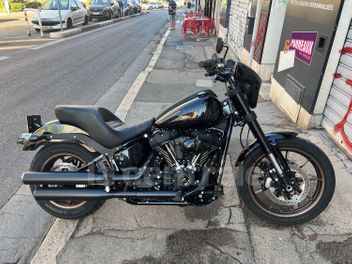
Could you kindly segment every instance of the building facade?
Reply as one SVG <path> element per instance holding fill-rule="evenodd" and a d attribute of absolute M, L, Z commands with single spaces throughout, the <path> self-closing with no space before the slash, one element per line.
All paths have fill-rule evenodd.
<path fill-rule="evenodd" d="M 264 82 L 269 82 L 270 96 L 273 102 L 294 122 L 303 128 L 323 127 L 338 145 L 342 147 L 352 157 L 352 27 L 351 23 L 352 15 L 352 0 L 263 0 L 261 8 L 257 10 L 258 0 L 231 0 L 229 26 L 226 34 L 229 45 L 242 61 L 248 64 L 251 46 L 253 45 L 253 60 L 252 67 L 262 78 Z M 253 36 L 253 28 L 256 16 L 258 20 L 258 29 L 255 40 Z"/>

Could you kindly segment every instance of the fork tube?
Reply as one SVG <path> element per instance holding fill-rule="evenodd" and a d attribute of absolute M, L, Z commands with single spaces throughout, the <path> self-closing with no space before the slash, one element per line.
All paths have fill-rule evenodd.
<path fill-rule="evenodd" d="M 250 108 L 244 97 L 243 93 L 240 89 L 240 88 L 235 87 L 235 92 L 233 97 L 237 106 L 238 106 L 243 113 L 246 118 L 247 116 L 250 120 L 247 123 L 251 131 L 262 147 L 264 151 L 264 152 L 268 157 L 272 163 L 276 170 L 279 175 L 283 178 L 285 183 L 286 183 L 286 179 L 284 175 L 283 171 L 274 155 L 272 146 L 270 144 L 267 140 L 263 131 L 256 118 L 257 118 L 254 112 Z"/>
<path fill-rule="evenodd" d="M 220 167 L 219 171 L 219 175 L 218 184 L 221 184 L 224 168 L 226 161 L 226 157 L 228 150 L 229 145 L 232 132 L 233 128 L 234 120 L 233 116 L 231 115 L 229 119 L 228 130 L 227 132 L 225 145 L 222 153 Z"/>

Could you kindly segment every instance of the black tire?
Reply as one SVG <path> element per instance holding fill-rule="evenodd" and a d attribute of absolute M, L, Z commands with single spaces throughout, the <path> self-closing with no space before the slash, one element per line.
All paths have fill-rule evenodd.
<path fill-rule="evenodd" d="M 83 25 L 88 25 L 89 21 L 89 17 L 87 16 L 85 16 Z"/>
<path fill-rule="evenodd" d="M 317 186 L 321 186 L 319 188 L 320 192 L 307 201 L 311 203 L 310 207 L 303 208 L 301 213 L 287 214 L 280 214 L 272 211 L 272 207 L 266 208 L 258 201 L 256 192 L 252 189 L 254 178 L 252 175 L 255 165 L 261 161 L 265 155 L 261 148 L 258 148 L 250 152 L 239 169 L 239 172 L 236 179 L 237 190 L 243 202 L 250 211 L 260 218 L 274 224 L 285 225 L 298 225 L 313 219 L 319 215 L 327 207 L 333 196 L 335 187 L 335 175 L 333 167 L 329 159 L 324 152 L 315 145 L 301 138 L 287 138 L 277 142 L 280 150 L 283 151 L 287 150 L 302 156 L 310 162 L 311 166 L 317 173 Z M 270 192 L 269 189 L 264 192 Z"/>
<path fill-rule="evenodd" d="M 97 155 L 89 151 L 85 148 L 77 144 L 52 144 L 44 146 L 42 149 L 41 148 L 34 158 L 31 164 L 30 171 L 45 171 L 49 170 L 46 167 L 51 159 L 56 156 L 58 156 L 61 154 L 69 154 L 78 157 L 83 161 L 87 163 L 96 157 Z M 50 214 L 57 217 L 67 219 L 78 219 L 86 216 L 93 213 L 100 208 L 103 204 L 105 200 L 100 200 L 86 201 L 81 205 L 76 207 L 70 208 L 63 208 L 57 201 L 37 200 L 35 201 L 46 211 Z M 31 185 L 32 194 L 35 189 L 37 186 Z M 90 171 L 94 171 L 94 168 L 89 168 Z"/>
<path fill-rule="evenodd" d="M 71 18 L 68 18 L 67 23 L 67 29 L 69 29 L 73 28 L 73 24 Z"/>

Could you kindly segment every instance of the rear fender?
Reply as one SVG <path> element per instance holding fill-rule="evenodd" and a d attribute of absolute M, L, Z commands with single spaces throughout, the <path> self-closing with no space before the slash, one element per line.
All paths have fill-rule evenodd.
<path fill-rule="evenodd" d="M 25 133 L 21 135 L 18 139 L 17 143 L 23 145 L 23 151 L 32 151 L 37 149 L 37 148 L 50 142 L 54 143 L 61 142 L 75 142 L 85 146 L 88 150 L 93 152 L 98 149 L 106 149 L 102 146 L 90 138 L 87 132 L 77 127 L 71 125 L 65 124 L 61 124 L 58 120 L 54 120 L 46 123 L 32 133 Z"/>
<path fill-rule="evenodd" d="M 269 133 L 265 135 L 269 143 L 274 146 L 277 144 L 277 140 L 283 139 L 286 138 L 290 138 L 297 137 L 298 133 L 294 132 L 289 132 L 283 131 L 285 132 L 281 132 Z M 235 165 L 237 167 L 243 162 L 248 154 L 252 151 L 256 149 L 261 147 L 255 138 L 255 140 L 249 144 L 249 146 L 243 149 L 238 158 Z"/>

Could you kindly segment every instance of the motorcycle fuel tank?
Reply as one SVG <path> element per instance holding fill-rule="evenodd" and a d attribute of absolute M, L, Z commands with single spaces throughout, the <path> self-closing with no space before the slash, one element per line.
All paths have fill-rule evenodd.
<path fill-rule="evenodd" d="M 206 128 L 210 127 L 214 125 L 218 122 L 220 117 L 222 113 L 222 106 L 214 92 L 210 90 L 205 90 L 194 94 L 188 97 L 183 99 L 160 114 L 156 119 L 155 126 L 161 128 Z"/>

